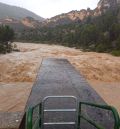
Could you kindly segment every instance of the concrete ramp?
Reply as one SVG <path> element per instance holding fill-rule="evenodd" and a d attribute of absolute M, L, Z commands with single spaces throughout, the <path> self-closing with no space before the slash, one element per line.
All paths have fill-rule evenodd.
<path fill-rule="evenodd" d="M 39 69 L 37 79 L 33 87 L 30 97 L 29 97 L 27 105 L 26 110 L 30 107 L 35 105 L 39 103 L 43 100 L 44 97 L 49 96 L 60 96 L 69 95 L 76 96 L 80 102 L 81 101 L 90 102 L 100 104 L 105 104 L 104 100 L 102 100 L 100 96 L 96 93 L 94 89 L 92 89 L 83 76 L 72 66 L 68 60 L 64 59 L 55 59 L 52 58 L 48 59 L 44 59 L 41 66 L 40 71 Z M 102 123 L 106 128 L 107 129 L 113 129 L 113 121 L 110 113 L 97 109 L 85 106 L 82 110 L 86 116 L 92 119 L 97 121 L 98 123 Z M 51 121 L 52 117 L 53 119 L 53 121 L 62 121 L 64 118 L 64 121 L 72 121 L 74 118 L 74 114 L 67 114 L 61 113 L 63 114 L 46 114 L 46 120 L 44 121 Z M 50 107 L 51 104 L 51 102 L 53 107 L 58 107 L 58 105 L 61 107 L 65 108 L 66 104 L 68 107 L 72 107 L 75 105 L 71 103 L 73 102 L 67 101 L 63 102 L 59 101 L 55 100 L 57 101 L 53 101 L 49 102 L 47 106 Z M 75 129 L 75 127 L 69 126 L 48 126 L 44 128 L 47 129 Z M 83 129 L 94 129 L 94 128 L 84 121 L 82 121 L 82 125 Z"/>
<path fill-rule="evenodd" d="M 49 96 L 62 96 L 66 95 L 73 96 L 77 97 L 78 101 L 82 101 L 95 103 L 100 104 L 105 104 L 104 100 L 102 100 L 100 96 L 96 93 L 94 89 L 92 89 L 83 76 L 72 66 L 68 60 L 64 59 L 55 59 L 52 58 L 48 59 L 44 59 L 40 68 L 38 72 L 38 75 L 34 84 L 30 95 L 27 102 L 25 112 L 29 107 L 34 106 L 42 101 L 44 97 Z M 20 125 L 20 128 L 20 129 L 24 129 L 25 123 L 25 119 L 24 112 L 18 112 L 14 113 L 10 112 L 11 113 L 8 112 L 4 113 L 0 113 L 0 129 L 18 129 Z M 107 129 L 113 129 L 113 121 L 110 113 L 108 112 L 102 111 L 102 110 L 84 106 L 83 108 L 82 106 L 82 112 L 88 117 L 92 119 L 97 121 L 98 123 L 102 123 L 106 128 Z M 46 114 L 45 117 L 45 121 L 47 122 L 52 120 L 53 121 L 72 121 L 76 118 L 74 112 L 73 114 L 67 113 L 69 114 L 63 113 L 59 114 L 55 113 L 53 114 Z M 66 101 L 60 100 L 53 100 L 47 104 L 45 108 L 53 106 L 55 108 L 72 108 L 75 106 L 74 103 L 69 100 L 64 100 Z M 44 128 L 46 129 L 75 129 L 75 127 L 73 126 L 60 126 L 56 125 L 58 126 L 48 126 Z M 87 123 L 85 121 L 81 121 L 82 125 L 82 129 L 96 129 Z M 21 125 L 21 121 L 22 119 L 22 123 Z M 24 115 L 24 119 L 21 118 L 23 118 Z"/>

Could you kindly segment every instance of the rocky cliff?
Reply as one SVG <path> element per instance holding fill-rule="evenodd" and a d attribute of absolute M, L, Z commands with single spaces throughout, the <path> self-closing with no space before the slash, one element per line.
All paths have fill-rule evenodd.
<path fill-rule="evenodd" d="M 64 14 L 58 15 L 49 19 L 48 19 L 44 22 L 42 23 L 45 25 L 50 26 L 54 26 L 64 24 L 68 24 L 74 22 L 80 22 L 84 20 L 85 19 L 90 16 L 93 17 L 101 15 L 103 12 L 107 12 L 105 11 L 110 8 L 113 9 L 111 8 L 116 8 L 119 4 L 120 6 L 120 0 L 100 0 L 97 6 L 94 10 L 91 10 L 89 7 L 87 10 L 83 9 L 79 11 L 76 10 L 74 11 L 69 12 Z"/>
<path fill-rule="evenodd" d="M 21 22 L 22 24 L 28 27 L 33 28 L 39 27 L 40 22 L 31 17 L 26 17 L 22 19 Z"/>
<path fill-rule="evenodd" d="M 120 0 L 100 0 L 98 4 L 96 9 L 97 9 L 99 13 L 97 14 L 102 14 L 100 13 L 107 11 L 105 10 L 115 8 L 120 5 Z"/>
<path fill-rule="evenodd" d="M 85 20 L 86 18 L 91 17 L 95 17 L 100 15 L 105 12 L 107 11 L 105 10 L 112 8 L 110 9 L 115 8 L 119 5 L 120 5 L 120 0 L 100 0 L 97 5 L 97 7 L 93 10 L 89 9 L 91 8 L 85 9 L 83 9 L 79 11 L 75 10 L 74 10 L 70 12 L 61 14 L 46 20 L 42 22 L 40 22 L 33 17 L 33 18 L 30 16 L 28 16 L 18 20 L 18 19 L 13 18 L 6 16 L 8 18 L 2 19 L 0 20 L 0 24 L 4 24 L 2 23 L 9 25 L 13 27 L 15 26 L 15 28 L 19 28 L 20 25 L 24 30 L 24 27 L 31 28 L 36 28 L 44 26 L 48 26 L 53 27 L 59 25 L 69 24 L 72 23 L 76 22 L 79 23 Z"/>
<path fill-rule="evenodd" d="M 58 15 L 49 19 L 48 19 L 42 23 L 45 25 L 51 26 L 55 26 L 61 24 L 67 24 L 75 22 L 80 22 L 84 20 L 86 18 L 90 16 L 93 16 L 94 15 L 94 11 L 89 8 L 87 10 L 83 9 L 79 11 L 75 10 L 64 14 Z"/>

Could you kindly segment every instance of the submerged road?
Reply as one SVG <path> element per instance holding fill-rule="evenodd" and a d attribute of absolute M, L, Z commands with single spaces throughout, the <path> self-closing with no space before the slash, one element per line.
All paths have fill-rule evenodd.
<path fill-rule="evenodd" d="M 100 104 L 105 104 L 104 100 L 98 95 L 94 89 L 90 86 L 82 75 L 70 64 L 68 60 L 64 59 L 55 59 L 51 58 L 49 59 L 44 59 L 41 66 L 40 70 L 38 71 L 38 75 L 27 103 L 26 110 L 30 107 L 42 102 L 43 98 L 47 96 L 58 96 L 71 95 L 77 97 L 78 101 L 82 101 L 95 103 Z M 103 123 L 101 124 L 107 128 L 105 129 L 113 129 L 113 121 L 111 117 L 111 113 L 97 109 L 84 106 L 82 110 L 86 116 L 92 119 L 97 121 L 99 123 Z M 47 122 L 53 122 L 58 121 L 56 122 L 65 121 L 74 121 L 75 119 L 75 113 L 59 113 L 55 112 L 57 113 L 46 113 L 45 116 L 44 121 Z M 53 99 L 48 101 L 50 102 L 46 102 L 46 109 L 51 108 L 75 108 L 73 103 L 72 100 Z M 66 125 L 65 126 L 57 125 L 55 126 L 45 126 L 45 129 L 75 129 L 75 127 Z M 84 121 L 81 121 L 82 125 L 82 129 L 96 129 Z"/>

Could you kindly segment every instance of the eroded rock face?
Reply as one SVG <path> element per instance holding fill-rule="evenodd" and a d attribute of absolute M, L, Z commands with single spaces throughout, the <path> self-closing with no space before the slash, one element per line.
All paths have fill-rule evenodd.
<path fill-rule="evenodd" d="M 55 25 L 53 26 L 60 24 L 66 24 L 74 22 L 76 22 L 80 21 L 78 22 L 82 21 L 89 16 L 93 16 L 94 15 L 94 11 L 89 8 L 87 10 L 83 9 L 79 11 L 76 10 L 74 11 L 69 12 L 65 14 L 58 15 L 49 19 L 47 19 L 44 23 L 44 25 L 49 25 L 47 26 L 51 25 Z"/>
<path fill-rule="evenodd" d="M 94 11 L 94 16 L 98 16 L 105 12 L 109 9 L 114 9 L 118 7 L 119 5 L 120 7 L 120 0 L 100 0 L 95 10 Z"/>
<path fill-rule="evenodd" d="M 113 8 L 117 6 L 118 4 L 119 2 L 120 4 L 120 0 L 100 0 L 100 1 L 97 6 L 97 7 L 99 10 L 104 11 L 109 8 Z"/>
<path fill-rule="evenodd" d="M 7 23 L 9 25 L 16 26 L 13 28 L 18 28 L 18 30 L 20 25 L 24 30 L 24 27 L 29 28 L 36 28 L 46 26 L 50 26 L 48 27 L 54 26 L 52 27 L 59 25 L 69 24 L 75 22 L 79 23 L 83 22 L 86 18 L 91 17 L 95 17 L 100 15 L 105 12 L 106 12 L 107 9 L 112 8 L 116 8 L 119 4 L 120 6 L 120 0 L 100 0 L 98 3 L 97 7 L 93 10 L 89 9 L 91 8 L 85 9 L 83 9 L 79 11 L 75 10 L 74 10 L 70 12 L 61 14 L 46 20 L 42 22 L 40 22 L 31 17 L 26 17 L 21 20 L 16 20 L 8 17 L 6 20 L 0 20 L 0 24 L 5 23 Z"/>
<path fill-rule="evenodd" d="M 120 3 L 120 0 L 100 0 L 97 6 L 94 10 L 91 10 L 89 7 L 87 10 L 83 9 L 79 11 L 77 11 L 77 10 L 69 12 L 64 14 L 58 15 L 52 18 L 48 19 L 44 22 L 44 25 L 48 25 L 48 26 L 52 25 L 56 26 L 55 25 L 63 24 L 67 24 L 72 22 L 81 21 L 82 21 L 86 18 L 90 16 L 92 17 L 101 15 L 104 11 L 105 13 L 107 9 L 112 8 L 116 8 L 116 5 L 117 7 Z"/>
<path fill-rule="evenodd" d="M 27 17 L 21 20 L 22 24 L 29 27 L 34 28 L 36 27 L 38 23 L 34 18 L 30 17 Z"/>

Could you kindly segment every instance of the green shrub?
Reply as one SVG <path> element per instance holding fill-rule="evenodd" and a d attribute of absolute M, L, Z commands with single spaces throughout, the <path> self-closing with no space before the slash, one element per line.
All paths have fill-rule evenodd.
<path fill-rule="evenodd" d="M 6 54 L 4 53 L 10 53 L 12 50 L 12 42 L 14 37 L 14 33 L 13 29 L 12 29 L 8 26 L 4 25 L 6 26 L 1 25 L 3 26 L 0 26 L 0 53 Z"/>
<path fill-rule="evenodd" d="M 96 52 L 105 52 L 106 48 L 104 45 L 105 44 L 98 44 L 96 47 Z"/>
<path fill-rule="evenodd" d="M 120 56 L 120 50 L 114 50 L 110 53 L 115 56 Z"/>

